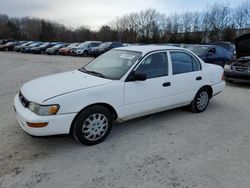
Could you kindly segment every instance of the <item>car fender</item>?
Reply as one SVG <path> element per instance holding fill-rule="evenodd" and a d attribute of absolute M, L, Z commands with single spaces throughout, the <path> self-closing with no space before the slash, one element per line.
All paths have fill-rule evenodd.
<path fill-rule="evenodd" d="M 44 105 L 53 104 L 59 104 L 60 106 L 58 113 L 59 114 L 77 113 L 86 107 L 93 104 L 102 103 L 108 104 L 114 108 L 119 118 L 124 113 L 122 112 L 124 101 L 124 82 L 122 81 L 112 81 L 111 83 L 91 88 L 89 88 L 69 93 L 52 98 L 48 100 L 43 103 Z"/>

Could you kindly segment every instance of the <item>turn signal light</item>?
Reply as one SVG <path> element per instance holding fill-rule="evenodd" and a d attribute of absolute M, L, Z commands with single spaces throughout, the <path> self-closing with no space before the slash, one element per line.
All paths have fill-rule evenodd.
<path fill-rule="evenodd" d="M 46 122 L 40 123 L 36 123 L 26 122 L 26 124 L 30 127 L 35 128 L 39 128 L 47 126 L 49 124 Z"/>
<path fill-rule="evenodd" d="M 59 109 L 59 106 L 58 105 L 54 105 L 52 106 L 51 106 L 48 112 L 48 114 L 52 115 L 57 113 Z"/>

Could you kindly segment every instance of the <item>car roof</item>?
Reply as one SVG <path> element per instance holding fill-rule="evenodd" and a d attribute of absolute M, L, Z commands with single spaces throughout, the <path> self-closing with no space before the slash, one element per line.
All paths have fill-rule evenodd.
<path fill-rule="evenodd" d="M 129 46 L 116 48 L 114 49 L 124 50 L 135 51 L 142 52 L 144 54 L 154 51 L 163 50 L 186 50 L 183 48 L 177 47 L 167 46 L 151 45 L 141 45 L 139 46 Z"/>
<path fill-rule="evenodd" d="M 205 47 L 209 48 L 214 47 L 219 48 L 223 48 L 223 47 L 215 45 L 208 44 L 208 45 L 197 44 L 195 45 L 190 46 L 192 47 L 192 46 Z"/>

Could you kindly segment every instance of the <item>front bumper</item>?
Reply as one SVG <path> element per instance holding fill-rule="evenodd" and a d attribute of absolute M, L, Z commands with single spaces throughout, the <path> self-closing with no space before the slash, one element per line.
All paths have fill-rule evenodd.
<path fill-rule="evenodd" d="M 224 76 L 226 80 L 231 81 L 235 81 L 239 82 L 250 83 L 250 71 L 249 73 L 247 72 L 243 72 L 229 71 L 225 70 L 224 72 Z"/>
<path fill-rule="evenodd" d="M 102 54 L 104 52 L 98 51 L 90 51 L 90 55 L 93 56 L 98 56 Z"/>
<path fill-rule="evenodd" d="M 59 50 L 59 54 L 62 55 L 70 55 L 70 50 Z"/>
<path fill-rule="evenodd" d="M 70 55 L 73 56 L 77 56 L 78 55 L 76 51 L 70 51 Z"/>
<path fill-rule="evenodd" d="M 45 136 L 63 134 L 69 134 L 72 121 L 76 115 L 76 113 L 65 114 L 59 115 L 44 116 L 40 116 L 32 112 L 27 108 L 24 107 L 21 103 L 17 94 L 14 99 L 14 106 L 17 120 L 20 125 L 24 131 L 31 135 L 38 136 Z M 48 122 L 48 125 L 44 127 L 38 128 L 33 128 L 28 126 L 26 122 L 35 123 L 39 123 Z"/>

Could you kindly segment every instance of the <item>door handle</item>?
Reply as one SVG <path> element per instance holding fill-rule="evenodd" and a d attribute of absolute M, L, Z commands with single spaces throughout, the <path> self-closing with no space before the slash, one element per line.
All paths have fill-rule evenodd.
<path fill-rule="evenodd" d="M 202 77 L 200 76 L 195 78 L 197 79 L 195 80 L 202 80 Z"/>
<path fill-rule="evenodd" d="M 171 85 L 171 83 L 170 82 L 166 82 L 162 84 L 163 87 L 167 87 Z"/>

